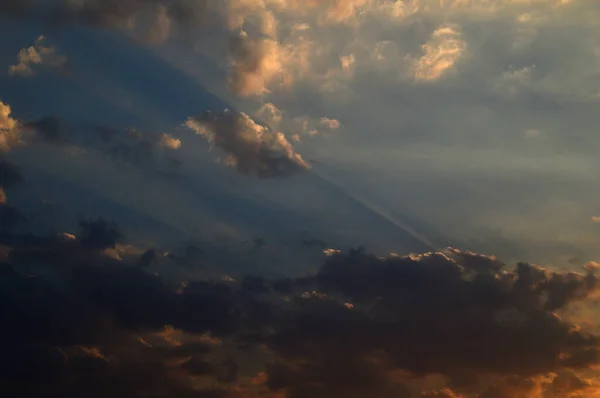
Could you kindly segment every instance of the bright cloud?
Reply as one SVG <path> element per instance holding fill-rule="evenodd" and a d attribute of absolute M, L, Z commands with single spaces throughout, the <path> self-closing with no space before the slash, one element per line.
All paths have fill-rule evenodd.
<path fill-rule="evenodd" d="M 6 151 L 21 141 L 21 134 L 19 122 L 11 116 L 11 107 L 8 105 L 0 101 L 0 152 Z"/>
<path fill-rule="evenodd" d="M 180 148 L 182 143 L 180 139 L 175 138 L 169 134 L 167 133 L 161 133 L 159 136 L 159 146 L 163 148 L 174 150 L 176 150 Z"/>
<path fill-rule="evenodd" d="M 467 44 L 462 40 L 456 27 L 445 26 L 437 29 L 433 32 L 429 41 L 422 46 L 423 52 L 423 56 L 415 61 L 414 70 L 414 78 L 418 81 L 430 81 L 439 79 L 446 73 L 453 68 L 464 52 Z"/>

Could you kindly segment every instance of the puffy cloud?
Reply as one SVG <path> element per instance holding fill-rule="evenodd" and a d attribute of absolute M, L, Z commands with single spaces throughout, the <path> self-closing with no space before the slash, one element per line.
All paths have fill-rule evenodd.
<path fill-rule="evenodd" d="M 0 101 L 0 152 L 5 152 L 14 147 L 40 139 L 47 142 L 57 143 L 64 139 L 62 135 L 63 131 L 61 122 L 57 119 L 53 117 L 46 117 L 30 122 L 24 122 L 14 119 L 11 115 L 12 110 L 10 106 Z"/>
<path fill-rule="evenodd" d="M 230 90 L 242 96 L 259 95 L 269 92 L 269 88 L 276 84 L 281 85 L 289 82 L 291 77 L 285 69 L 290 56 L 282 46 L 275 40 L 268 38 L 260 38 L 252 37 L 242 31 L 237 37 L 233 38 L 229 46 L 229 52 L 231 59 L 231 72 L 228 79 L 228 83 Z"/>
<path fill-rule="evenodd" d="M 423 54 L 418 60 L 415 60 L 414 71 L 414 78 L 418 81 L 430 81 L 439 79 L 450 70 L 451 70 L 462 55 L 465 50 L 466 45 L 456 28 L 451 26 L 442 26 L 433 32 L 429 41 L 422 46 Z"/>
<path fill-rule="evenodd" d="M 161 133 L 159 136 L 159 146 L 167 149 L 176 150 L 180 148 L 181 146 L 181 140 L 176 138 L 175 138 L 169 134 L 165 133 Z"/>
<path fill-rule="evenodd" d="M 584 330 L 555 314 L 573 303 L 595 297 L 600 287 L 597 278 L 591 274 L 559 273 L 528 264 L 519 264 L 512 270 L 494 258 L 451 249 L 448 254 L 436 253 L 408 256 L 376 257 L 358 249 L 348 253 L 332 252 L 313 281 L 319 294 L 303 295 L 296 312 L 288 318 L 273 336 L 266 339 L 268 345 L 280 358 L 269 370 L 271 387 L 287 385 L 291 396 L 355 397 L 380 396 L 393 396 L 401 385 L 411 385 L 410 380 L 428 375 L 445 375 L 453 384 L 461 386 L 422 395 L 444 397 L 471 397 L 461 390 L 467 387 L 472 389 L 499 374 L 519 380 L 543 380 L 551 374 L 569 369 L 584 369 L 594 366 L 599 360 L 599 336 Z M 360 383 L 340 383 L 360 370 L 364 376 Z M 299 281 L 298 292 L 310 290 L 305 281 Z M 350 312 L 344 303 L 351 303 L 354 307 Z M 575 387 L 564 388 L 575 392 Z"/>
<path fill-rule="evenodd" d="M 273 103 L 264 103 L 254 114 L 272 128 L 278 128 L 292 133 L 291 140 L 295 142 L 300 142 L 302 136 L 307 136 L 312 137 L 324 132 L 330 132 L 341 128 L 341 123 L 337 119 L 326 117 L 322 117 L 319 119 L 302 116 L 295 117 L 280 109 Z"/>
<path fill-rule="evenodd" d="M 54 47 L 50 47 L 45 44 L 45 38 L 43 35 L 38 37 L 34 45 L 19 51 L 18 58 L 18 63 L 9 67 L 8 71 L 9 75 L 31 76 L 34 74 L 33 65 L 45 66 L 59 70 L 63 73 L 67 71 L 67 57 L 58 53 L 57 49 Z"/>
<path fill-rule="evenodd" d="M 10 130 L 15 128 L 19 125 L 17 121 L 11 117 L 11 110 L 10 106 L 0 102 L 0 129 L 5 130 Z"/>
<path fill-rule="evenodd" d="M 0 152 L 7 151 L 12 147 L 19 144 L 21 141 L 20 123 L 10 115 L 12 111 L 10 106 L 0 101 Z"/>
<path fill-rule="evenodd" d="M 320 124 L 325 127 L 332 130 L 339 129 L 340 127 L 340 122 L 337 120 L 324 117 L 320 119 Z"/>
<path fill-rule="evenodd" d="M 277 108 L 276 104 L 270 103 L 264 103 L 256 112 L 256 116 L 262 119 L 272 128 L 278 128 L 282 120 L 283 116 L 283 111 Z"/>
<path fill-rule="evenodd" d="M 224 162 L 245 174 L 254 174 L 261 178 L 290 176 L 311 168 L 294 149 L 281 132 L 272 131 L 268 128 L 257 123 L 244 113 L 237 113 L 227 110 L 219 115 L 208 111 L 197 117 L 190 117 L 186 122 L 186 126 L 202 136 L 212 144 L 224 151 L 228 155 Z"/>

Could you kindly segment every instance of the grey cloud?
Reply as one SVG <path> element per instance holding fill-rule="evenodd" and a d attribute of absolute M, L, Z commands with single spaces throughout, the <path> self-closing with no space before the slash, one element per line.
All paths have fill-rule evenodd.
<path fill-rule="evenodd" d="M 68 2 L 54 9 L 52 22 L 57 26 L 86 25 L 104 28 L 117 28 L 128 29 L 140 35 L 142 39 L 151 44 L 158 44 L 164 42 L 171 37 L 173 33 L 180 29 L 195 27 L 202 25 L 210 19 L 206 17 L 209 1 L 205 0 L 194 1 L 190 0 L 177 0 L 173 1 L 165 0 L 86 0 L 79 2 Z"/>
<path fill-rule="evenodd" d="M 227 155 L 225 163 L 235 168 L 240 172 L 246 174 L 253 174 L 260 178 L 288 177 L 311 168 L 294 149 L 281 132 L 273 131 L 257 123 L 244 113 L 236 113 L 232 111 L 226 111 L 222 113 L 214 113 L 208 111 L 197 117 L 190 117 L 186 122 L 186 126 L 193 130 L 212 144 L 224 151 Z"/>
<path fill-rule="evenodd" d="M 315 396 L 320 397 L 368 396 L 373 390 L 384 396 L 395 394 L 400 382 L 381 376 L 394 370 L 407 372 L 407 378 L 441 373 L 460 386 L 457 391 L 468 387 L 473 389 L 484 376 L 503 375 L 524 379 L 567 369 L 585 369 L 599 361 L 599 336 L 580 330 L 568 321 L 561 319 L 554 314 L 572 303 L 594 297 L 600 286 L 597 277 L 591 274 L 557 273 L 528 264 L 519 264 L 514 270 L 489 257 L 450 250 L 449 255 L 438 253 L 406 257 L 376 257 L 359 249 L 346 254 L 331 255 L 313 281 L 313 287 L 320 293 L 304 294 L 298 299 L 295 312 L 286 316 L 277 333 L 265 340 L 281 359 L 270 369 L 272 388 L 288 385 L 291 397 Z M 344 382 L 359 370 L 364 375 L 359 384 Z M 451 389 L 429 396 L 453 397 Z M 350 309 L 342 304 L 345 300 L 353 305 Z"/>
<path fill-rule="evenodd" d="M 600 338 L 553 314 L 576 302 L 587 302 L 600 288 L 596 275 L 555 272 L 525 263 L 512 268 L 491 257 L 457 250 L 406 257 L 378 257 L 361 250 L 332 254 L 314 276 L 288 280 L 287 284 L 249 275 L 238 282 L 189 281 L 179 286 L 167 284 L 158 276 L 144 272 L 137 262 L 118 261 L 97 250 L 114 245 L 113 227 L 102 220 L 81 223 L 80 239 L 0 234 L 0 244 L 11 247 L 7 264 L 13 272 L 1 274 L 2 315 L 8 325 L 0 335 L 11 345 L 0 365 L 0 377 L 10 381 L 0 386 L 0 392 L 12 387 L 15 397 L 55 392 L 67 397 L 87 391 L 90 384 L 102 381 L 90 397 L 121 393 L 125 397 L 146 396 L 151 387 L 155 396 L 224 397 L 245 398 L 244 391 L 237 358 L 214 357 L 218 350 L 196 334 L 210 332 L 213 338 L 232 339 L 246 350 L 258 344 L 267 355 L 266 380 L 255 380 L 265 397 L 278 392 L 289 398 L 386 397 L 416 398 L 422 393 L 412 382 L 425 375 L 442 374 L 454 383 L 443 390 L 424 392 L 422 397 L 471 397 L 464 391 L 530 391 L 540 379 L 552 393 L 591 392 L 593 387 L 574 373 L 597 364 Z M 199 374 L 222 382 L 216 390 L 192 388 L 189 382 Z M 37 275 L 21 275 L 21 267 L 34 264 L 46 270 Z M 481 387 L 481 379 L 498 375 L 493 384 Z M 286 301 L 276 292 L 285 290 Z"/>

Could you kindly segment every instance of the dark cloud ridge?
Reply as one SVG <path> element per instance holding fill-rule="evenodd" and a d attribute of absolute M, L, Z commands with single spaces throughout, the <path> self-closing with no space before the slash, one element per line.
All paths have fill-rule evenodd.
<path fill-rule="evenodd" d="M 154 376 L 159 397 L 177 394 L 184 396 L 227 396 L 225 391 L 198 391 L 188 385 L 190 374 L 212 375 L 228 383 L 235 382 L 235 360 L 224 368 L 205 357 L 211 349 L 184 345 L 163 350 L 141 345 L 136 336 L 161 332 L 166 324 L 191 335 L 207 333 L 239 342 L 241 349 L 262 345 L 270 351 L 267 387 L 273 391 L 284 390 L 287 397 L 411 397 L 406 383 L 425 375 L 445 375 L 457 391 L 475 387 L 483 377 L 502 376 L 523 380 L 555 372 L 577 371 L 598 364 L 600 336 L 555 315 L 573 303 L 592 300 L 600 285 L 594 273 L 557 272 L 523 263 L 511 268 L 492 257 L 452 249 L 422 255 L 377 257 L 361 249 L 331 255 L 315 275 L 303 278 L 274 281 L 250 275 L 238 282 L 190 281 L 180 286 L 170 285 L 142 268 L 151 255 L 143 254 L 129 262 L 116 260 L 103 253 L 122 239 L 117 226 L 102 219 L 81 221 L 78 238 L 59 236 L 37 237 L 32 235 L 0 234 L 0 245 L 11 248 L 3 261 L 0 279 L 2 334 L 8 353 L 0 366 L 0 392 L 17 392 L 16 397 L 31 394 L 83 393 L 85 383 L 118 381 L 121 397 L 140 397 L 149 392 L 140 379 Z M 192 358 L 172 367 L 166 365 L 182 355 Z M 399 379 L 389 376 L 396 371 L 405 375 Z M 128 369 L 123 365 L 139 366 L 139 372 Z M 89 372 L 81 373 L 81 367 L 91 367 Z"/>

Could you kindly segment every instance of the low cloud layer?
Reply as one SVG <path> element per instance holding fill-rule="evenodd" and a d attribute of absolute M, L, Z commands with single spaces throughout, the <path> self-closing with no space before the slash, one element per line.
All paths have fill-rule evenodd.
<path fill-rule="evenodd" d="M 99 397 L 114 394 L 125 397 L 168 396 L 232 398 L 312 397 L 469 398 L 560 398 L 592 397 L 599 392 L 596 381 L 587 376 L 600 360 L 600 336 L 568 319 L 567 309 L 574 305 L 591 304 L 600 290 L 600 282 L 594 273 L 556 272 L 527 263 L 509 267 L 492 257 L 453 249 L 420 255 L 379 257 L 361 250 L 333 251 L 318 272 L 305 278 L 270 281 L 254 275 L 239 280 L 169 282 L 140 268 L 143 250 L 127 261 L 105 254 L 121 240 L 116 225 L 100 219 L 82 222 L 76 235 L 38 237 L 6 233 L 0 236 L 2 315 L 8 326 L 1 334 L 7 344 L 0 368 L 0 392 L 23 398 L 32 394 Z"/>
<path fill-rule="evenodd" d="M 282 132 L 272 131 L 268 128 L 257 123 L 244 113 L 236 113 L 228 110 L 219 114 L 208 111 L 199 116 L 189 118 L 186 122 L 186 126 L 226 153 L 225 164 L 235 168 L 240 172 L 246 174 L 253 174 L 260 178 L 288 177 L 311 168 L 294 149 Z"/>

